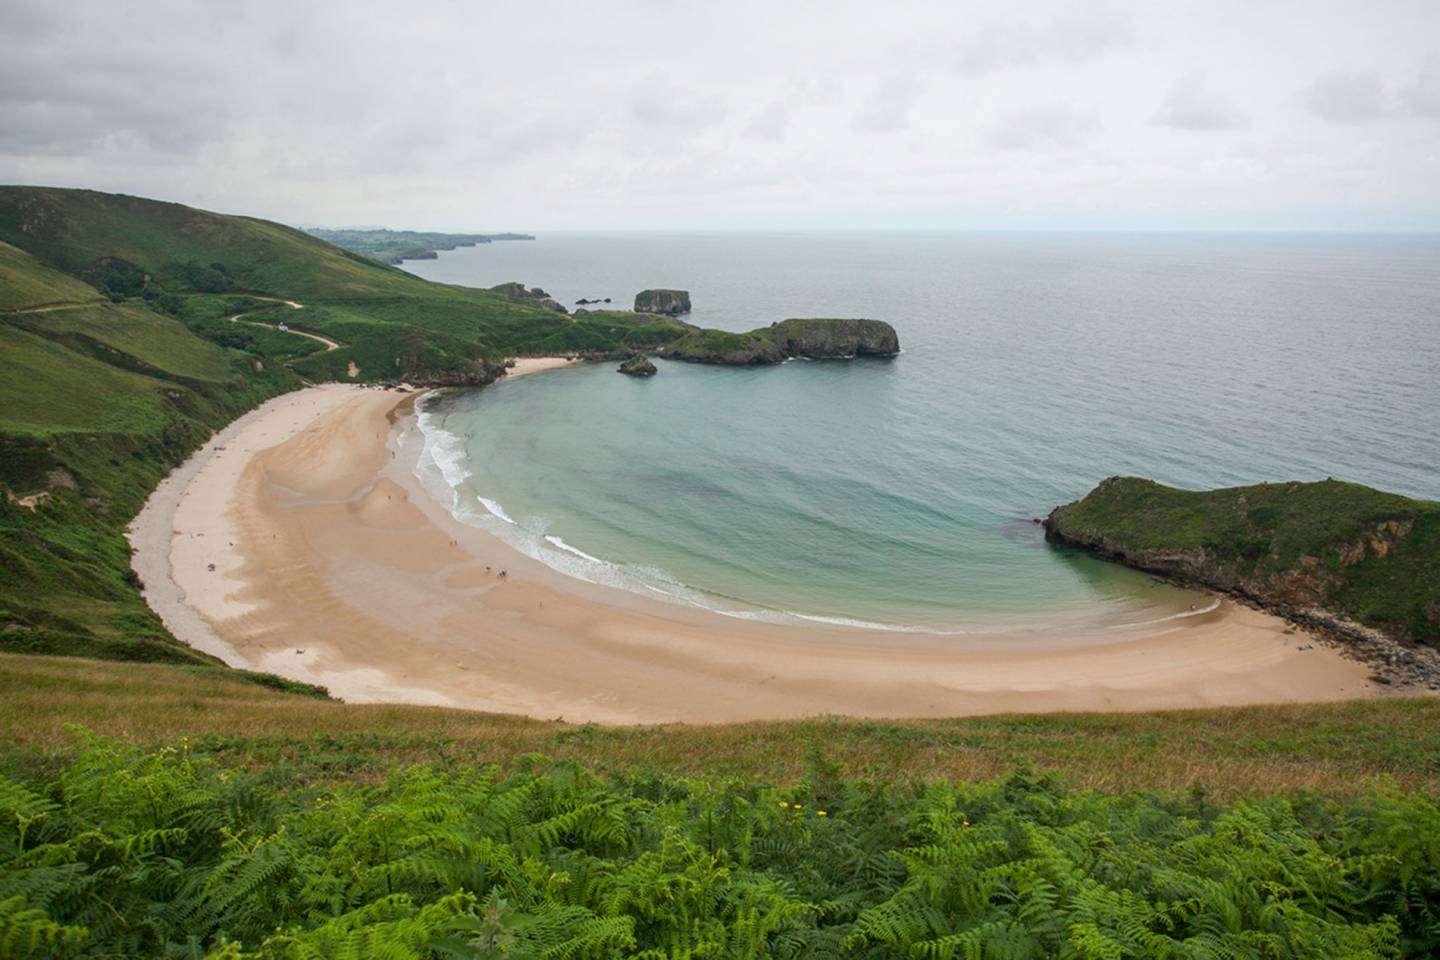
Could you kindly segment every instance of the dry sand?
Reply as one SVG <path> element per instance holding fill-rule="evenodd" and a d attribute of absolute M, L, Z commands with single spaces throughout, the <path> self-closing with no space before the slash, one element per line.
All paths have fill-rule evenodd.
<path fill-rule="evenodd" d="M 413 471 L 419 440 L 412 427 L 414 394 L 328 384 L 278 398 L 232 424 L 160 486 L 132 527 L 136 569 L 147 584 L 147 597 L 178 637 L 233 664 L 323 684 L 348 701 L 442 704 L 571 720 L 622 723 L 727 721 L 832 714 L 879 717 L 946 716 L 1006 712 L 1139 710 L 1339 699 L 1377 694 L 1365 667 L 1323 644 L 1298 651 L 1310 639 L 1269 615 L 1221 600 L 1207 612 L 1145 625 L 1050 627 L 950 636 L 766 623 L 723 616 L 565 577 L 483 531 L 458 523 L 422 488 Z M 522 361 L 511 376 L 566 365 L 563 357 Z"/>

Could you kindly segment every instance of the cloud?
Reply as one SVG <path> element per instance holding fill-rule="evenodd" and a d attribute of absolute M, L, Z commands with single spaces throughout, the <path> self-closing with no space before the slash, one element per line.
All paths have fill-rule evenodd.
<path fill-rule="evenodd" d="M 698 130 L 723 119 L 727 112 L 726 104 L 716 96 L 690 92 L 668 74 L 656 72 L 640 80 L 631 89 L 629 103 L 631 117 L 642 125 L 675 130 Z"/>
<path fill-rule="evenodd" d="M 1099 127 L 1098 118 L 1091 112 L 1060 105 L 1029 108 L 1011 115 L 991 128 L 990 143 L 1005 150 L 1038 149 L 1052 149 L 1071 146 L 1081 142 Z"/>
<path fill-rule="evenodd" d="M 776 100 L 751 117 L 742 132 L 745 136 L 755 139 L 771 141 L 779 141 L 784 139 L 791 117 L 791 110 L 784 102 Z"/>
<path fill-rule="evenodd" d="M 1048 62 L 1081 63 L 1114 48 L 1127 45 L 1133 40 L 1133 28 L 1130 19 L 1118 16 L 1101 16 L 1088 18 L 1063 18 L 1040 24 L 990 21 L 960 46 L 954 58 L 955 67 L 963 74 L 976 76 L 1008 68 L 1028 67 Z"/>
<path fill-rule="evenodd" d="M 1378 73 L 1337 73 L 1323 75 L 1304 91 L 1303 98 L 1310 111 L 1326 122 L 1336 124 L 1361 124 L 1377 120 L 1384 114 L 1383 85 Z"/>
<path fill-rule="evenodd" d="M 1191 75 L 1174 82 L 1150 122 L 1158 125 L 1193 131 L 1213 131 L 1243 129 L 1249 125 L 1249 118 L 1227 99 L 1206 89 L 1199 75 Z"/>
<path fill-rule="evenodd" d="M 1433 0 L 1394 0 L 1380 17 L 1323 5 L 1305 15 L 1245 0 L 1211 0 L 1206 18 L 1142 0 L 1103 0 L 1105 14 L 1067 0 L 866 3 L 664 0 L 579 4 L 569 0 L 431 0 L 417 16 L 395 16 L 392 0 L 151 0 L 146 28 L 137 30 L 133 5 L 109 0 L 0 0 L 0 182 L 52 183 L 153 196 L 292 222 L 367 223 L 451 230 L 672 227 L 979 226 L 1007 223 L 1015 205 L 1033 204 L 1032 226 L 1077 224 L 1049 211 L 1084 210 L 1092 226 L 1310 225 L 1440 229 L 1440 158 L 1432 135 L 1440 101 Z M 1200 145 L 1168 130 L 1235 130 L 1251 131 Z M 1340 63 L 1361 82 L 1326 81 L 1296 92 Z M 1361 138 L 1346 124 L 1379 116 Z M 1196 182 L 1210 191 L 1197 207 Z"/>
<path fill-rule="evenodd" d="M 1440 67 L 1433 63 L 1428 63 L 1415 81 L 1400 89 L 1399 98 L 1407 111 L 1414 115 L 1432 119 L 1440 119 Z"/>
<path fill-rule="evenodd" d="M 852 127 L 856 130 L 868 133 L 888 133 L 901 131 L 909 126 L 911 109 L 920 91 L 919 83 L 910 76 L 892 76 L 877 83 L 869 95 L 865 97 L 852 117 Z"/>

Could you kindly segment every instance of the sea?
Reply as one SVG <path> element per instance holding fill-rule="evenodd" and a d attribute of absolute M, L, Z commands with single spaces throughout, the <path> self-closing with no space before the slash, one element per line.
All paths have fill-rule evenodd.
<path fill-rule="evenodd" d="M 1142 622 L 1188 608 L 1185 595 L 1140 574 L 1047 544 L 1035 519 L 1118 473 L 1192 489 L 1333 477 L 1423 498 L 1440 499 L 1440 235 L 777 232 L 773 233 L 561 233 L 459 249 L 404 267 L 427 279 L 480 287 L 514 280 L 541 287 L 564 303 L 608 297 L 621 309 L 648 286 L 690 290 L 695 324 L 740 332 L 791 317 L 869 317 L 891 322 L 903 349 L 896 358 L 790 362 L 778 367 L 728 368 L 660 361 L 654 378 L 621 377 L 610 362 L 535 374 L 428 402 L 418 420 L 425 441 L 418 468 L 462 520 L 489 530 L 565 574 L 739 617 L 952 633 L 1049 623 Z"/>

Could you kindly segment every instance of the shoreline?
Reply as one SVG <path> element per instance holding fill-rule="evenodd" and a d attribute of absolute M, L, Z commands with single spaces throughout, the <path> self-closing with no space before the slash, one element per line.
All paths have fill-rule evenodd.
<path fill-rule="evenodd" d="M 1297 651 L 1308 636 L 1279 619 L 1221 599 L 1213 610 L 1171 621 L 1117 626 L 948 636 L 740 619 L 567 577 L 480 529 L 459 523 L 415 475 L 419 431 L 413 428 L 415 393 L 333 384 L 287 394 L 236 420 L 160 485 L 132 526 L 131 538 L 147 599 L 177 637 L 232 664 L 326 686 L 345 701 L 421 703 L 603 723 L 722 722 L 842 714 L 859 717 L 930 717 L 1025 712 L 1143 710 L 1343 699 L 1381 694 L 1364 667 L 1325 644 Z M 510 376 L 569 365 L 563 358 L 528 358 Z"/>

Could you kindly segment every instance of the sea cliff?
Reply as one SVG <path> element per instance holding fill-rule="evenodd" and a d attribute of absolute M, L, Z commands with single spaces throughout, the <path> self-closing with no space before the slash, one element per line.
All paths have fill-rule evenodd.
<path fill-rule="evenodd" d="M 1201 492 L 1185 491 L 1135 477 L 1110 477 L 1080 500 L 1057 508 L 1044 521 L 1047 538 L 1180 583 L 1220 591 L 1342 640 L 1392 681 L 1440 688 L 1440 503 L 1414 499 L 1339 481 L 1271 483 Z"/>
<path fill-rule="evenodd" d="M 890 324 L 880 320 L 811 318 L 786 320 L 743 333 L 704 329 L 697 329 L 660 348 L 656 353 L 665 358 L 684 361 L 728 365 L 752 365 L 775 364 L 794 358 L 852 358 L 858 356 L 892 356 L 900 351 L 898 336 Z"/>

